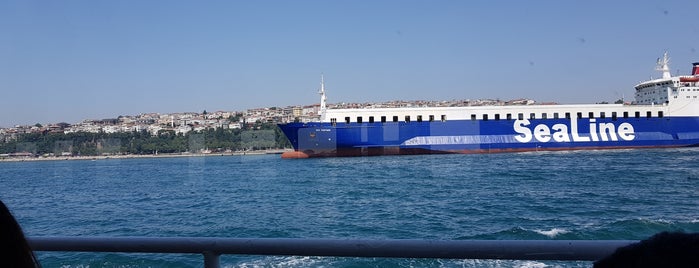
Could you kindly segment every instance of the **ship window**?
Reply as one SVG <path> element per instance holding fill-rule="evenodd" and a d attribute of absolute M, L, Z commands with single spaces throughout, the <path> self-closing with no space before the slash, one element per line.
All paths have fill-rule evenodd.
<path fill-rule="evenodd" d="M 582 113 L 581 112 L 577 112 L 577 118 L 582 118 Z"/>
<path fill-rule="evenodd" d="M 345 117 L 345 123 L 348 124 L 350 123 L 350 117 Z"/>
<path fill-rule="evenodd" d="M 471 120 L 476 120 L 476 115 L 475 114 L 471 114 L 470 118 L 471 116 Z"/>
<path fill-rule="evenodd" d="M 604 119 L 605 118 L 606 118 L 605 112 L 600 112 L 600 118 Z"/>
<path fill-rule="evenodd" d="M 410 116 L 408 115 L 406 116 L 405 117 L 405 122 L 410 122 Z"/>
<path fill-rule="evenodd" d="M 358 116 L 357 119 L 357 123 L 360 123 L 360 125 L 363 121 L 361 116 Z"/>
<path fill-rule="evenodd" d="M 441 115 L 441 121 L 444 122 L 447 120 L 446 115 Z"/>
<path fill-rule="evenodd" d="M 629 116 L 627 111 L 624 111 L 623 114 L 623 118 L 628 118 Z"/>
<path fill-rule="evenodd" d="M 496 114 L 494 115 L 495 119 L 496 120 L 500 120 L 500 114 Z"/>
<path fill-rule="evenodd" d="M 553 114 L 554 118 L 555 119 L 559 119 L 559 113 L 555 113 Z"/>
<path fill-rule="evenodd" d="M 542 113 L 542 117 L 540 118 L 544 119 L 547 119 L 547 113 Z"/>
<path fill-rule="evenodd" d="M 434 115 L 429 115 L 429 120 L 430 122 L 434 121 Z"/>
<path fill-rule="evenodd" d="M 594 118 L 594 112 L 589 112 L 588 114 L 588 118 Z"/>
<path fill-rule="evenodd" d="M 506 118 L 507 120 L 511 120 L 512 118 L 512 114 L 508 113 L 507 115 L 506 113 Z"/>
<path fill-rule="evenodd" d="M 386 116 L 381 116 L 381 123 L 385 123 L 386 121 Z"/>
<path fill-rule="evenodd" d="M 523 113 L 519 113 L 518 115 L 518 119 L 521 120 L 525 119 L 524 118 Z"/>
<path fill-rule="evenodd" d="M 617 112 L 612 112 L 612 120 L 615 121 L 617 120 Z"/>
<path fill-rule="evenodd" d="M 641 112 L 637 111 L 635 113 L 635 118 L 640 118 L 640 113 Z"/>
<path fill-rule="evenodd" d="M 422 115 L 418 115 L 417 118 L 417 122 L 422 122 Z"/>
<path fill-rule="evenodd" d="M 530 113 L 530 119 L 535 119 L 536 117 L 535 118 L 535 113 Z"/>
<path fill-rule="evenodd" d="M 337 119 L 335 118 L 331 118 L 331 124 L 332 126 L 336 126 Z"/>
<path fill-rule="evenodd" d="M 369 118 L 369 123 L 374 123 L 374 118 L 375 117 L 371 116 Z"/>
<path fill-rule="evenodd" d="M 664 116 L 663 111 L 658 111 L 658 117 L 661 118 Z"/>
<path fill-rule="evenodd" d="M 568 112 L 565 113 L 565 118 L 568 119 L 572 118 L 571 117 L 571 114 Z"/>
<path fill-rule="evenodd" d="M 393 116 L 392 120 L 393 119 L 392 121 L 394 122 L 398 122 L 398 116 Z"/>
<path fill-rule="evenodd" d="M 647 111 L 647 118 L 651 118 L 652 114 L 652 112 L 651 111 Z"/>
<path fill-rule="evenodd" d="M 488 120 L 488 114 L 483 114 L 483 120 L 486 121 Z"/>

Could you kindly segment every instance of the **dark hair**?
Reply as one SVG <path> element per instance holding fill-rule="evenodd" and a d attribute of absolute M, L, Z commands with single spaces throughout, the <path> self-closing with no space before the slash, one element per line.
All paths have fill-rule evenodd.
<path fill-rule="evenodd" d="M 594 268 L 615 267 L 699 267 L 699 233 L 662 232 L 640 242 L 619 248 L 612 254 L 594 263 Z"/>
<path fill-rule="evenodd" d="M 20 226 L 4 203 L 0 200 L 0 267 L 40 267 L 40 265 L 26 240 L 24 235 Z"/>

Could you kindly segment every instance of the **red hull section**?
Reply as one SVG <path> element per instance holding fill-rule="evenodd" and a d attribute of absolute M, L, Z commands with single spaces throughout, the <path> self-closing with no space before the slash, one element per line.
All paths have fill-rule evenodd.
<path fill-rule="evenodd" d="M 282 153 L 281 158 L 286 159 L 299 159 L 307 158 L 311 157 L 307 154 L 302 152 L 296 151 L 292 151 L 290 152 L 286 152 Z"/>
<path fill-rule="evenodd" d="M 300 159 L 320 157 L 347 157 L 370 156 L 395 155 L 413 155 L 436 154 L 479 154 L 502 153 L 533 152 L 542 151 L 567 151 L 590 150 L 625 149 L 660 148 L 672 148 L 689 147 L 672 145 L 662 146 L 652 145 L 654 146 L 621 146 L 579 147 L 538 148 L 518 148 L 496 149 L 453 150 L 445 151 L 441 151 L 421 149 L 410 149 L 393 147 L 381 148 L 362 148 L 344 149 L 321 152 L 313 152 L 309 151 L 303 152 L 296 151 L 283 153 L 281 158 L 288 159 Z"/>

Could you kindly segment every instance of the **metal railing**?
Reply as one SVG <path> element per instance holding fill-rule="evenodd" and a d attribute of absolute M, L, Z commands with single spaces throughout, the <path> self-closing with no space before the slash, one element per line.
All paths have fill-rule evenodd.
<path fill-rule="evenodd" d="M 639 241 L 627 240 L 424 240 L 402 239 L 377 240 L 357 239 L 307 239 L 285 238 L 249 238 L 185 237 L 29 237 L 28 241 L 34 251 L 117 252 L 140 253 L 183 253 L 204 254 L 204 267 L 220 267 L 219 257 L 223 254 L 295 256 L 373 257 L 404 258 L 484 259 L 537 260 L 590 261 L 597 260 L 612 253 L 615 249 Z"/>

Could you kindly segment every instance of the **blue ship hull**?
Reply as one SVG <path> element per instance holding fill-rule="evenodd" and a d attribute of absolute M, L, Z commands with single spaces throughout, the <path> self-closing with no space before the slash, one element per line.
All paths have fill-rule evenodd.
<path fill-rule="evenodd" d="M 278 125 L 293 145 L 297 157 L 360 156 L 408 154 L 481 153 L 599 149 L 677 147 L 699 146 L 699 117 L 653 117 L 651 118 L 601 118 L 509 120 L 461 120 L 422 122 L 350 123 L 289 123 Z"/>

